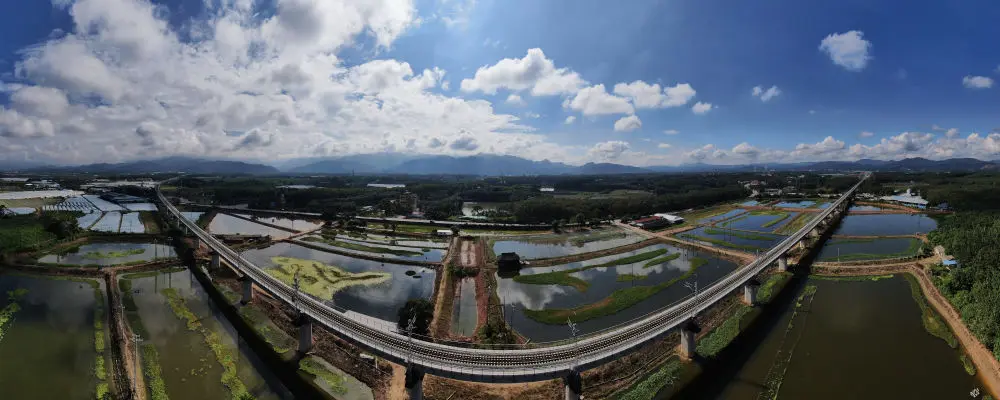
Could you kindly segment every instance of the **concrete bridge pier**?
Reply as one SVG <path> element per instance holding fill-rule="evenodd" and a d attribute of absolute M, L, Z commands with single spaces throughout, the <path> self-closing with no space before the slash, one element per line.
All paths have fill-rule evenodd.
<path fill-rule="evenodd" d="M 681 356 L 687 359 L 692 359 L 696 353 L 696 336 L 700 329 L 696 322 L 692 319 L 682 324 L 680 332 L 681 338 L 680 350 Z"/>
<path fill-rule="evenodd" d="M 786 255 L 783 255 L 778 258 L 778 271 L 781 272 L 787 272 L 788 268 L 788 264 L 787 257 Z M 799 242 L 800 248 L 804 248 L 804 242 L 801 241 Z"/>
<path fill-rule="evenodd" d="M 582 390 L 582 378 L 579 372 L 571 370 L 568 375 L 564 376 L 564 396 L 565 400 L 578 400 L 581 398 Z"/>
<path fill-rule="evenodd" d="M 757 301 L 757 293 L 760 283 L 755 279 L 751 279 L 744 284 L 743 289 L 744 294 L 743 299 L 744 303 L 752 307 L 756 305 Z"/>
<path fill-rule="evenodd" d="M 193 240 L 194 248 L 196 251 L 201 248 L 200 247 L 201 243 L 200 244 L 200 239 L 198 236 L 194 236 Z"/>
<path fill-rule="evenodd" d="M 414 366 L 407 367 L 405 378 L 405 386 L 409 399 L 410 400 L 422 400 L 423 398 L 422 388 L 424 376 L 425 374 L 423 370 Z"/>
<path fill-rule="evenodd" d="M 241 278 L 242 284 L 242 297 L 241 304 L 245 305 L 253 301 L 253 282 L 248 276 L 244 276 Z"/>
<path fill-rule="evenodd" d="M 213 270 L 217 270 L 220 266 L 220 255 L 217 251 L 212 251 L 211 260 L 211 267 Z"/>
<path fill-rule="evenodd" d="M 298 335 L 299 336 L 298 351 L 301 354 L 306 354 L 313 348 L 313 332 L 312 328 L 313 322 L 307 315 L 300 313 L 296 321 L 299 330 Z"/>

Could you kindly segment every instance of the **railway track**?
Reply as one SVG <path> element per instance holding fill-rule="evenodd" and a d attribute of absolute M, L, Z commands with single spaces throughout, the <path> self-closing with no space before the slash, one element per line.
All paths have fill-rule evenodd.
<path fill-rule="evenodd" d="M 798 231 L 767 252 L 693 296 L 687 297 L 669 306 L 625 324 L 568 341 L 529 345 L 510 345 L 499 348 L 476 348 L 408 338 L 404 333 L 387 327 L 385 323 L 375 323 L 358 314 L 339 310 L 310 296 L 299 296 L 299 308 L 301 312 L 341 337 L 385 358 L 401 364 L 411 363 L 434 375 L 463 380 L 486 382 L 520 382 L 544 380 L 564 376 L 568 371 L 586 369 L 613 360 L 618 356 L 660 336 L 677 327 L 740 287 L 787 252 L 832 213 L 839 210 L 866 178 L 866 174 L 857 184 Z M 157 195 L 166 210 L 230 264 L 234 266 L 259 286 L 290 305 L 296 296 L 293 289 L 268 274 L 180 215 L 179 211 L 157 190 Z"/>

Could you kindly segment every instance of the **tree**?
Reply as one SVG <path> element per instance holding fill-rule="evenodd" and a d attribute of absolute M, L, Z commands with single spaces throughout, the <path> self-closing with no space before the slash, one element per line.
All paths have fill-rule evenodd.
<path fill-rule="evenodd" d="M 8 207 L 6 205 L 2 204 L 0 204 L 0 218 L 7 216 Z"/>
<path fill-rule="evenodd" d="M 414 324 L 413 334 L 418 335 L 427 335 L 429 332 L 429 325 L 433 317 L 433 304 L 424 299 L 411 299 L 398 311 L 398 320 L 397 325 L 400 330 L 406 331 L 408 327 L 410 319 L 416 316 Z"/>
<path fill-rule="evenodd" d="M 560 222 L 557 220 L 553 220 L 551 223 L 552 227 L 552 231 L 555 233 L 560 233 Z"/>
<path fill-rule="evenodd" d="M 457 225 L 453 225 L 451 228 L 451 229 L 453 236 L 458 236 L 460 232 L 460 227 Z"/>

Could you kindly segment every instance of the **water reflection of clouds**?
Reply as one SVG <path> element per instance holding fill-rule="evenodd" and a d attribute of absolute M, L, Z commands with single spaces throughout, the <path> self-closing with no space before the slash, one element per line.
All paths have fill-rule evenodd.
<path fill-rule="evenodd" d="M 46 311 L 44 317 L 50 326 L 68 327 L 79 327 L 88 325 L 88 321 L 94 312 L 95 304 L 93 289 L 89 284 L 77 282 L 52 280 L 41 278 L 13 277 L 16 283 L 13 288 L 26 288 L 29 292 L 20 300 L 21 304 L 27 306 L 44 307 Z"/>
<path fill-rule="evenodd" d="M 518 304 L 520 308 L 537 309 L 541 309 L 552 302 L 558 296 L 565 295 L 577 289 L 563 286 L 551 285 L 529 285 L 517 283 L 510 279 L 498 279 L 498 295 L 501 299 L 502 304 Z"/>

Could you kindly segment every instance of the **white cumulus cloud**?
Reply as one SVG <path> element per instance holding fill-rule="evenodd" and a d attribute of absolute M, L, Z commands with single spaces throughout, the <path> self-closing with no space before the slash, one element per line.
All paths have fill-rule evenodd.
<path fill-rule="evenodd" d="M 575 96 L 571 99 L 566 99 L 563 103 L 563 107 L 580 112 L 586 116 L 622 114 L 634 114 L 634 109 L 631 103 L 627 99 L 610 94 L 605 89 L 603 84 L 587 87 L 579 90 Z"/>
<path fill-rule="evenodd" d="M 716 107 L 713 104 L 705 102 L 698 102 L 692 106 L 692 113 L 699 115 L 703 115 L 707 113 Z"/>
<path fill-rule="evenodd" d="M 617 120 L 614 124 L 614 130 L 617 132 L 626 132 L 634 130 L 640 128 L 642 125 L 641 121 L 638 116 L 634 115 L 630 115 Z"/>
<path fill-rule="evenodd" d="M 755 86 L 752 90 L 752 96 L 759 98 L 763 102 L 767 102 L 781 94 L 781 90 L 776 86 L 772 86 L 766 90 L 761 86 Z"/>
<path fill-rule="evenodd" d="M 564 124 L 571 124 L 575 122 L 576 118 L 576 116 L 569 116 L 565 119 Z"/>
<path fill-rule="evenodd" d="M 864 35 L 862 31 L 853 30 L 847 32 L 830 34 L 821 41 L 819 49 L 827 54 L 834 63 L 850 71 L 861 71 L 866 67 L 869 61 L 873 58 L 870 54 L 872 46 L 871 42 L 863 38 Z"/>
<path fill-rule="evenodd" d="M 643 81 L 638 80 L 631 83 L 619 83 L 614 86 L 613 91 L 617 95 L 625 97 L 632 101 L 635 107 L 640 109 L 649 108 L 678 107 L 686 104 L 695 97 L 696 92 L 690 84 L 684 83 L 677 84 L 673 86 L 661 88 L 659 84 L 649 84 Z"/>
<path fill-rule="evenodd" d="M 515 94 L 510 94 L 506 100 L 505 102 L 508 104 L 520 107 L 520 106 L 524 106 L 526 104 L 522 98 L 519 95 Z"/>
<path fill-rule="evenodd" d="M 976 89 L 987 89 L 993 87 L 994 81 L 992 78 L 983 76 L 965 76 L 962 81 L 963 86 L 967 88 Z"/>
<path fill-rule="evenodd" d="M 500 88 L 517 91 L 530 89 L 532 95 L 541 96 L 573 93 L 586 84 L 579 74 L 567 68 L 557 68 L 552 60 L 547 58 L 541 48 L 533 48 L 528 50 L 526 56 L 520 59 L 503 59 L 493 65 L 479 68 L 472 79 L 463 79 L 461 83 L 461 89 L 466 92 L 480 91 L 489 94 L 495 94 Z"/>

